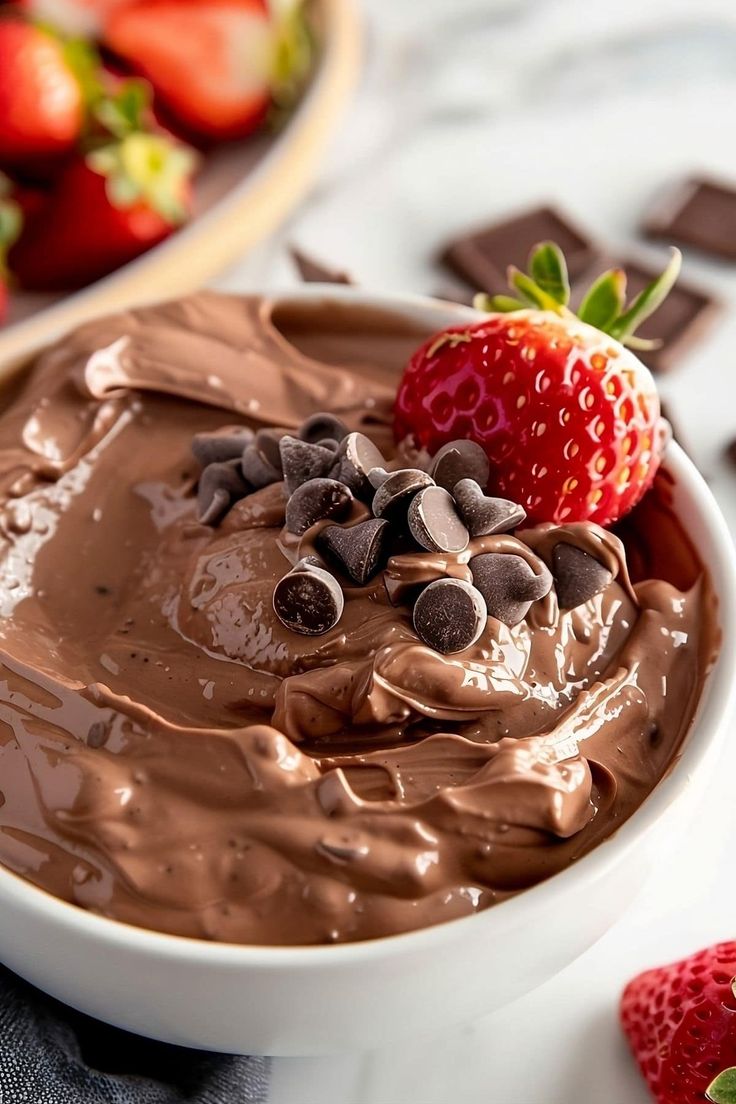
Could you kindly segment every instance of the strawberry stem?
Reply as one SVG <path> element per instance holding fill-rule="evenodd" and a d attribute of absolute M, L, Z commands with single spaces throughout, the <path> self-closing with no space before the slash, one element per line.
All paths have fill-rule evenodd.
<path fill-rule="evenodd" d="M 606 272 L 597 278 L 584 297 L 577 313 L 580 320 L 600 330 L 635 350 L 648 351 L 661 347 L 661 342 L 635 337 L 635 330 L 658 309 L 675 284 L 681 268 L 681 252 L 673 246 L 670 259 L 662 273 L 638 294 L 627 308 L 625 299 L 626 275 L 620 267 Z M 491 296 L 480 293 L 473 300 L 477 310 L 506 313 L 530 308 L 553 311 L 558 314 L 569 315 L 570 288 L 566 263 L 560 248 L 554 242 L 542 242 L 534 247 L 530 254 L 527 274 L 512 266 L 508 270 L 508 281 L 511 288 L 518 293 L 518 298 L 503 295 Z"/>
<path fill-rule="evenodd" d="M 706 1099 L 712 1102 L 712 1104 L 736 1104 L 736 1067 L 732 1067 L 723 1071 L 711 1082 L 706 1091 Z"/>
<path fill-rule="evenodd" d="M 118 141 L 90 153 L 87 158 L 90 169 L 105 176 L 108 197 L 113 206 L 126 209 L 139 202 L 145 203 L 173 225 L 178 225 L 187 219 L 186 186 L 195 165 L 195 157 L 189 148 L 160 135 L 134 131 Z"/>
<path fill-rule="evenodd" d="M 662 273 L 656 278 L 636 297 L 631 305 L 610 327 L 607 332 L 625 344 L 642 322 L 653 314 L 667 296 L 674 285 L 680 273 L 682 256 L 679 250 L 672 247 L 670 261 Z"/>
<path fill-rule="evenodd" d="M 618 268 L 604 273 L 595 280 L 584 297 L 577 312 L 579 319 L 607 333 L 609 328 L 621 313 L 625 305 L 626 275 L 622 269 Z"/>
<path fill-rule="evenodd" d="M 530 269 L 531 275 L 538 288 L 549 296 L 558 304 L 562 306 L 567 306 L 570 296 L 570 287 L 566 262 L 561 249 L 556 243 L 548 241 L 540 244 L 532 252 L 530 259 Z"/>
<path fill-rule="evenodd" d="M 508 313 L 527 308 L 527 304 L 519 299 L 504 295 L 500 295 L 490 296 L 482 292 L 475 295 L 473 299 L 473 305 L 476 310 L 489 312 Z"/>

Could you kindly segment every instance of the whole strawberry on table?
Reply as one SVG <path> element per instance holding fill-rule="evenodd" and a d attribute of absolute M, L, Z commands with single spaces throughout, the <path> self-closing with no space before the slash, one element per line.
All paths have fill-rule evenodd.
<path fill-rule="evenodd" d="M 312 45 L 299 0 L 271 7 L 265 0 L 70 0 L 61 5 L 42 0 L 0 5 L 0 169 L 3 173 L 0 218 L 0 322 L 13 287 L 42 291 L 74 289 L 102 277 L 162 241 L 192 216 L 194 170 L 214 143 L 244 139 L 294 103 L 308 72 Z"/>
<path fill-rule="evenodd" d="M 635 1058 L 657 1104 L 698 1104 L 709 1101 L 713 1104 L 736 1104 L 736 942 L 725 942 L 704 950 L 674 964 L 646 971 L 632 980 L 623 991 L 620 1008 L 621 1022 Z"/>

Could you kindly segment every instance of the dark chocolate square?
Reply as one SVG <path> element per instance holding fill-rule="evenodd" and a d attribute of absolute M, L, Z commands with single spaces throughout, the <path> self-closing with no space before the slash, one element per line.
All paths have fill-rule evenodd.
<path fill-rule="evenodd" d="M 702 251 L 736 261 L 736 189 L 707 179 L 691 178 L 679 183 L 656 200 L 645 220 L 643 228 L 649 236 L 692 246 Z"/>
<path fill-rule="evenodd" d="M 636 331 L 637 336 L 647 339 L 658 339 L 662 341 L 662 347 L 648 352 L 636 352 L 640 359 L 654 372 L 667 372 L 683 358 L 711 324 L 719 309 L 719 302 L 705 290 L 679 278 L 665 301 Z M 661 269 L 627 258 L 618 258 L 588 272 L 574 287 L 572 298 L 573 310 L 578 305 L 588 287 L 604 268 L 622 267 L 627 275 L 627 304 L 660 273 Z"/>
<path fill-rule="evenodd" d="M 556 241 L 565 254 L 571 279 L 574 279 L 593 263 L 598 251 L 588 237 L 577 228 L 568 218 L 549 206 L 541 206 L 477 229 L 447 244 L 440 256 L 441 260 L 457 275 L 477 291 L 485 291 L 490 294 L 508 293 L 506 273 L 509 264 L 526 271 L 529 254 L 533 246 L 544 240 Z"/>

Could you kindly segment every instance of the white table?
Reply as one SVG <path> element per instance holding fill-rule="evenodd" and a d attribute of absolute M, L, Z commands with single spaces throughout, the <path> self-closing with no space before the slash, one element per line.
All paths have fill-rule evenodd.
<path fill-rule="evenodd" d="M 556 200 L 616 248 L 637 246 L 636 224 L 652 192 L 681 173 L 705 168 L 735 180 L 736 10 L 732 0 L 620 0 L 616 5 L 570 0 L 365 0 L 368 54 L 358 101 L 341 130 L 316 188 L 282 232 L 217 283 L 227 289 L 283 288 L 297 281 L 284 247 L 289 241 L 350 270 L 361 283 L 374 288 L 435 292 L 447 281 L 433 263 L 436 246 L 457 230 L 544 198 Z M 437 1039 L 414 1041 L 393 1052 L 273 1062 L 272 1104 L 574 1104 L 643 1104 L 648 1099 L 616 1026 L 616 1003 L 622 984 L 638 970 L 723 938 L 736 937 L 736 887 L 732 860 L 734 747 L 681 851 L 655 875 L 636 905 L 604 939 L 563 974 L 504 1011 Z M 690 360 L 660 383 L 690 451 L 708 477 L 732 527 L 736 530 L 736 471 L 722 458 L 722 448 L 736 433 L 736 265 L 721 265 L 688 254 L 685 274 L 716 290 L 726 303 L 726 314 Z M 654 261 L 666 254 L 648 247 Z"/>

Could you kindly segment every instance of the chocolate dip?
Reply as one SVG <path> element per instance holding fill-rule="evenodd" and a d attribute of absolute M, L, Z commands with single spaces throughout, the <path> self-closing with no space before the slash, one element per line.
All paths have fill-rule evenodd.
<path fill-rule="evenodd" d="M 357 940 L 418 928 L 486 908 L 562 869 L 610 835 L 637 808 L 668 768 L 688 727 L 716 647 L 715 604 L 707 576 L 668 507 L 663 477 L 617 536 L 589 524 L 473 539 L 464 553 L 394 556 L 386 573 L 393 591 L 439 575 L 466 579 L 471 555 L 507 550 L 547 565 L 559 535 L 604 563 L 613 579 L 594 599 L 561 614 L 552 591 L 513 629 L 490 617 L 480 639 L 464 652 L 444 657 L 418 641 L 407 607 L 390 603 L 382 574 L 364 587 L 346 585 L 343 619 L 319 638 L 291 633 L 272 612 L 273 586 L 311 546 L 313 531 L 296 540 L 284 533 L 284 485 L 276 483 L 241 500 L 215 529 L 197 523 L 192 435 L 228 424 L 295 426 L 315 411 L 329 409 L 391 454 L 391 408 L 400 369 L 425 335 L 394 316 L 336 304 L 276 308 L 267 300 L 203 293 L 173 304 L 138 310 L 88 324 L 43 354 L 8 402 L 0 424 L 0 605 L 0 862 L 49 892 L 106 916 L 148 928 L 214 940 L 267 944 L 302 944 Z M 643 564 L 666 515 L 668 555 L 657 554 L 658 578 L 629 577 L 626 548 Z"/>

